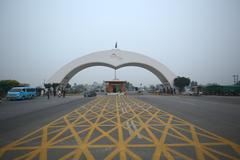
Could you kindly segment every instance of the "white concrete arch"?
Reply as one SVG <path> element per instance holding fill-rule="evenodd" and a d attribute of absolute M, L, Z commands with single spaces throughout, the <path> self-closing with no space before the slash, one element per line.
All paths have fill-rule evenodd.
<path fill-rule="evenodd" d="M 48 81 L 48 83 L 58 83 L 65 84 L 76 74 L 80 71 L 86 68 L 94 66 L 104 66 L 109 67 L 114 69 L 118 69 L 122 67 L 131 66 L 135 66 L 144 68 L 150 71 L 158 77 L 161 82 L 165 85 L 167 85 L 173 87 L 173 82 L 176 77 L 176 75 L 166 67 L 166 66 L 159 62 L 151 58 L 141 54 L 128 51 L 126 51 L 118 49 L 111 49 L 113 50 L 108 50 L 96 52 L 92 53 L 76 59 L 72 61 L 64 66 L 53 75 Z"/>

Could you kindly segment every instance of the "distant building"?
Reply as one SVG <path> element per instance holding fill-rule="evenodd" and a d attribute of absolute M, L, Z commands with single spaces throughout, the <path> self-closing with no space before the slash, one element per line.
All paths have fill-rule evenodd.
<path fill-rule="evenodd" d="M 106 87 L 106 92 L 109 93 L 116 93 L 121 92 L 119 93 L 127 91 L 126 90 L 126 81 L 113 80 L 111 81 L 105 81 Z"/>

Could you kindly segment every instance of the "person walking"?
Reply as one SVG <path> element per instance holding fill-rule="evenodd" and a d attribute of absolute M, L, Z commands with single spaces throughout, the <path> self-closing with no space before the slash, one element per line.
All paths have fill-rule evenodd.
<path fill-rule="evenodd" d="M 63 94 L 63 98 L 65 98 L 66 91 L 64 90 L 66 89 L 63 89 L 62 94 Z"/>
<path fill-rule="evenodd" d="M 45 91 L 44 89 L 41 89 L 41 95 L 43 98 Z"/>
<path fill-rule="evenodd" d="M 50 99 L 50 89 L 48 89 L 47 92 L 47 98 Z"/>
<path fill-rule="evenodd" d="M 54 87 L 53 92 L 54 97 L 56 97 L 56 89 Z"/>

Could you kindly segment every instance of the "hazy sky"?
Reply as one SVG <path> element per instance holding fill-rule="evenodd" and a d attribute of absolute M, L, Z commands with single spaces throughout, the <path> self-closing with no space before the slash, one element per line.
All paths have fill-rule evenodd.
<path fill-rule="evenodd" d="M 68 0 L 64 1 L 58 0 L 0 0 L 0 79 L 16 79 L 22 82 L 34 85 L 40 85 L 65 64 L 76 58 L 96 51 L 112 49 L 117 40 L 119 48 L 122 49 L 142 53 L 156 59 L 165 65 L 177 75 L 186 76 L 203 84 L 215 82 L 225 84 L 229 84 L 233 83 L 233 74 L 240 74 L 240 0 L 168 0 L 164 1 L 158 0 L 98 0 L 94 1 L 90 0 L 83 1 L 79 0 Z M 118 78 L 122 80 L 127 80 L 137 85 L 141 83 L 146 85 L 159 83 L 159 80 L 150 71 L 136 67 L 127 67 L 118 70 Z M 71 83 L 75 82 L 80 83 L 91 83 L 94 81 L 112 80 L 114 71 L 112 69 L 104 67 L 92 67 L 79 72 L 71 81 Z"/>

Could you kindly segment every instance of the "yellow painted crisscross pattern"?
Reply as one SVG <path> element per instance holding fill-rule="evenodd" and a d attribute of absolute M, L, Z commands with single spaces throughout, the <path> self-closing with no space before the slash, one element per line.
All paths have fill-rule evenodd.
<path fill-rule="evenodd" d="M 14 142 L 1 148 L 0 153 L 0 158 L 5 159 L 25 160 L 38 159 L 42 160 L 49 159 L 71 160 L 84 159 L 104 159 L 108 160 L 113 159 L 119 159 L 123 160 L 130 159 L 182 159 L 186 160 L 195 159 L 231 159 L 235 160 L 240 159 L 240 146 L 237 144 L 198 127 L 175 116 L 161 110 L 149 104 L 130 97 L 120 96 L 110 96 L 106 97 L 100 97 L 62 117 Z"/>

